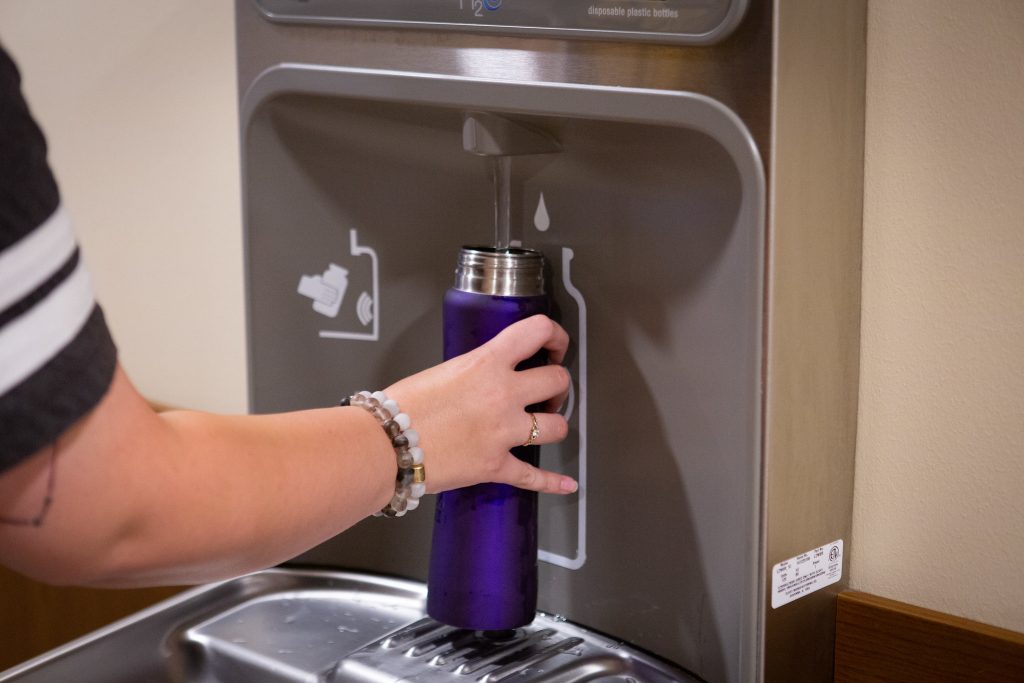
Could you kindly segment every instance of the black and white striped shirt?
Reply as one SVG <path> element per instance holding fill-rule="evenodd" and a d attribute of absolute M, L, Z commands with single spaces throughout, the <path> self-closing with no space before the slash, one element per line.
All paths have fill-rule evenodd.
<path fill-rule="evenodd" d="M 116 363 L 116 351 L 100 309 L 95 302 L 89 276 L 80 256 L 69 216 L 61 204 L 58 190 L 46 159 L 46 142 L 21 93 L 19 73 L 8 55 L 0 47 L 0 473 L 50 443 L 98 404 L 109 387 Z"/>

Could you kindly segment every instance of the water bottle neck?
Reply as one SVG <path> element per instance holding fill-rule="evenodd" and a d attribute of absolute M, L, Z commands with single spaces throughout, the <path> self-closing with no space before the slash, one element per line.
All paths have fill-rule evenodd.
<path fill-rule="evenodd" d="M 521 248 L 510 248 L 500 249 L 482 246 L 466 246 L 461 249 L 455 273 L 455 289 L 472 293 L 502 296 L 539 296 L 545 294 L 544 265 L 544 257 L 540 252 Z"/>

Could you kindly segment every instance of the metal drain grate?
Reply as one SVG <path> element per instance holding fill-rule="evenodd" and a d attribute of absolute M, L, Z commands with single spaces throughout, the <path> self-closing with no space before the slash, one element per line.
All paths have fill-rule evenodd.
<path fill-rule="evenodd" d="M 375 649 L 386 657 L 395 657 L 386 651 L 400 651 L 405 658 L 419 661 L 420 666 L 429 666 L 460 677 L 479 674 L 490 667 L 497 667 L 476 679 L 482 683 L 496 683 L 538 666 L 558 654 L 569 653 L 584 642 L 583 638 L 560 636 L 554 628 L 544 628 L 532 631 L 521 629 L 505 632 L 477 632 L 445 626 L 429 619 L 423 619 L 363 649 L 371 652 Z"/>
<path fill-rule="evenodd" d="M 421 584 L 365 574 L 294 570 L 270 570 L 186 593 L 0 676 L 4 681 L 185 681 L 200 683 L 516 683 L 701 683 L 699 678 L 632 647 L 569 622 L 561 617 L 539 613 L 529 626 L 512 631 L 483 633 L 449 627 L 424 617 L 425 587 Z"/>
<path fill-rule="evenodd" d="M 180 679 L 208 683 L 247 681 L 275 683 L 677 683 L 699 680 L 622 642 L 598 634 L 558 616 L 539 613 L 530 625 L 517 630 L 481 632 L 447 626 L 425 617 L 423 585 L 365 574 L 300 574 L 285 590 L 271 590 L 221 610 L 184 629 L 172 640 L 184 672 Z"/>
<path fill-rule="evenodd" d="M 477 683 L 500 683 L 513 680 L 558 683 L 597 681 L 632 683 L 696 681 L 681 672 L 676 672 L 619 643 L 609 640 L 571 624 L 560 618 L 540 614 L 531 626 L 506 632 L 480 632 L 446 626 L 428 618 L 419 620 L 350 654 L 341 660 L 329 680 L 333 683 L 424 683 L 438 681 L 473 681 Z"/>

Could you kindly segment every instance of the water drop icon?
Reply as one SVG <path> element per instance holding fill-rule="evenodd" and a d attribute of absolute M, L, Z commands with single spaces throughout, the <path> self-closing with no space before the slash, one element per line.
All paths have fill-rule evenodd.
<path fill-rule="evenodd" d="M 541 193 L 536 211 L 534 217 L 534 224 L 537 230 L 543 232 L 547 231 L 550 226 L 550 219 L 545 202 L 543 193 Z"/>

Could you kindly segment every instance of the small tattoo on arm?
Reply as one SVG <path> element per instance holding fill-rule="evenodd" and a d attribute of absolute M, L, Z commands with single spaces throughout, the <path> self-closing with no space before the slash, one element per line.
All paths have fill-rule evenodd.
<path fill-rule="evenodd" d="M 38 527 L 42 525 L 44 521 L 52 503 L 55 484 L 56 467 L 57 445 L 56 440 L 50 450 L 49 456 L 47 482 L 46 491 L 37 514 L 31 517 L 8 517 L 0 516 L 0 524 L 15 526 L 25 526 Z"/>

